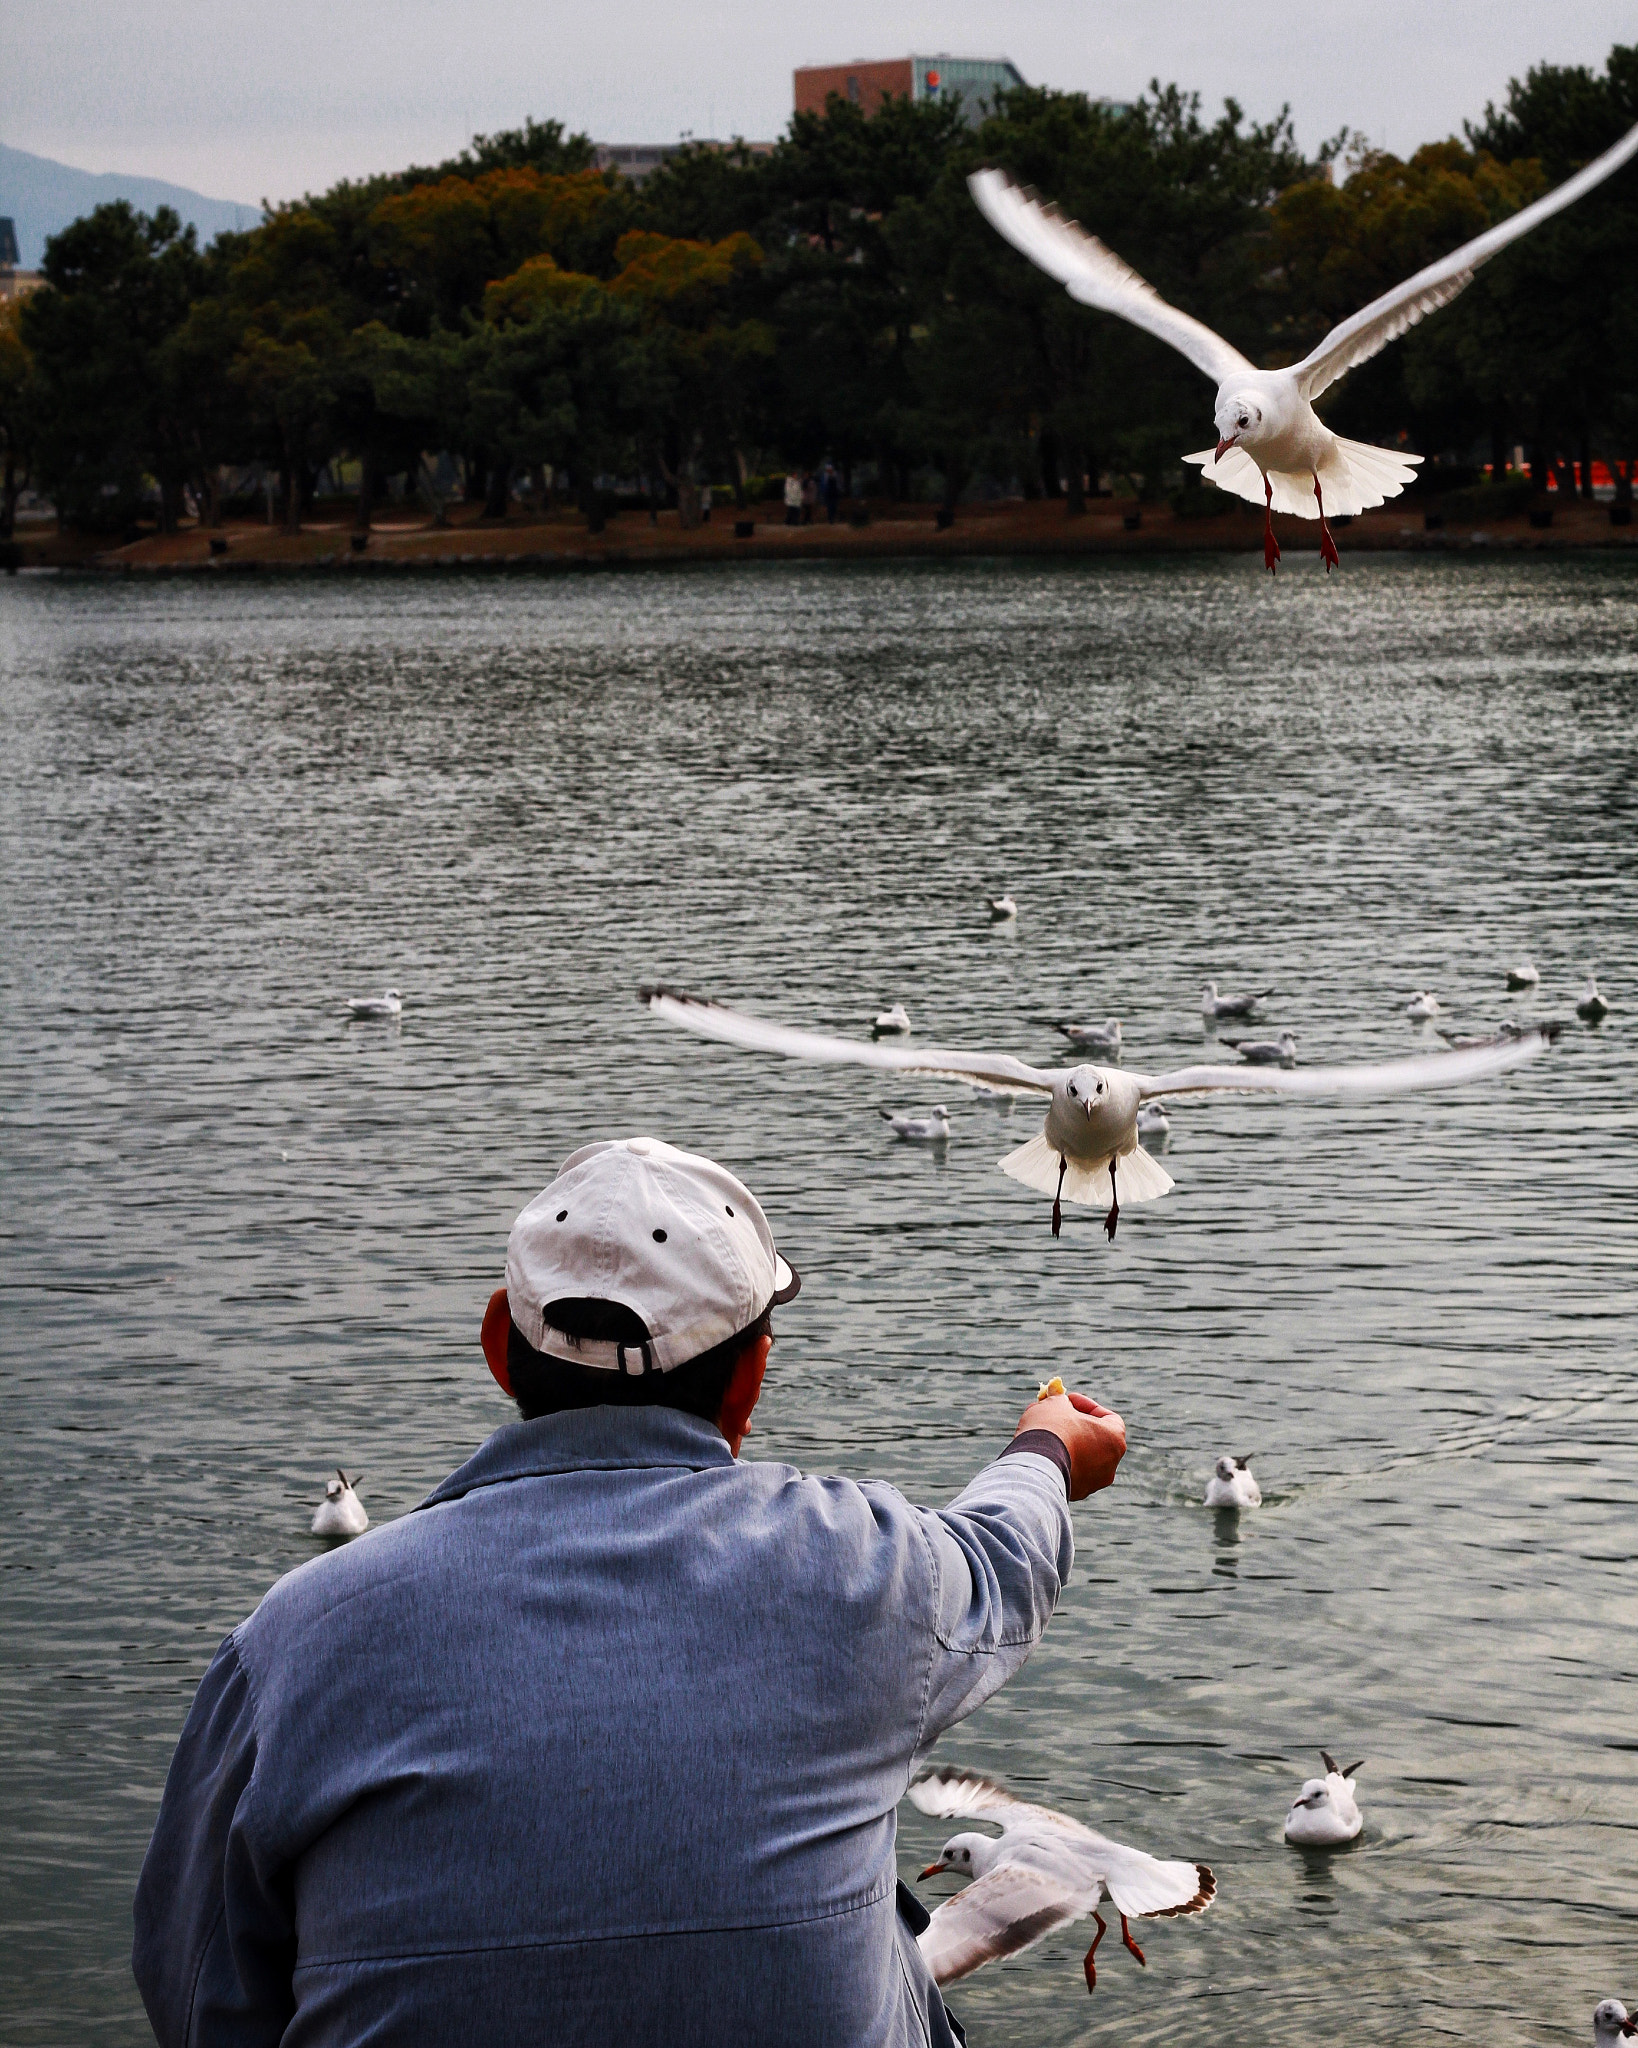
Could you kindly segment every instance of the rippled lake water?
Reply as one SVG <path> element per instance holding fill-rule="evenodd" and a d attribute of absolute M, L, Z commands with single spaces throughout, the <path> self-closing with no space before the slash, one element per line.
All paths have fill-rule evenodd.
<path fill-rule="evenodd" d="M 1146 1974 L 1112 1942 L 1089 2002 L 1073 1929 L 954 1993 L 975 2042 L 1581 2041 L 1598 1996 L 1638 1997 L 1638 1130 L 1632 1060 L 1638 896 L 1638 584 L 1625 563 L 1350 559 L 1328 584 L 1303 563 L 1271 585 L 1248 562 L 771 569 L 549 582 L 0 585 L 0 1285 L 0 2038 L 12 2044 L 145 2038 L 127 1967 L 130 1895 L 180 1720 L 217 1639 L 313 1545 L 306 1524 L 330 1466 L 357 1466 L 374 1517 L 403 1513 L 507 1415 L 476 1346 L 511 1216 L 585 1137 L 643 1127 L 722 1156 L 757 1187 L 807 1284 L 785 1312 L 752 1451 L 945 1497 L 1001 1443 L 1037 1380 L 1055 1370 L 1122 1409 L 1133 1445 L 1115 1490 L 1077 1509 L 1077 1570 L 1046 1641 L 1019 1679 L 940 1747 L 1124 1838 L 1215 1866 L 1220 1899 L 1203 1921 L 1151 1923 Z M 993 1170 L 1033 1117 L 952 1088 L 778 1064 L 663 1033 L 631 998 L 653 976 L 849 1031 L 899 999 L 927 1035 L 1049 1056 L 1054 1017 L 1121 1018 L 1134 1067 L 1198 1055 L 1200 981 L 1274 983 L 1266 1021 L 1295 1029 L 1304 1060 L 1387 1056 L 1421 1042 L 1400 1005 L 1428 986 L 1462 1028 L 1529 1013 L 1571 1019 L 1553 1055 L 1488 1088 L 1355 1109 L 1212 1098 L 1176 1110 L 1169 1199 L 1128 1213 L 1113 1248 L 1082 1209 L 1054 1243 L 1046 1206 Z M 1283 1847 L 1282 1814 L 1321 1745 L 1363 1757 L 1364 1839 L 1329 1858 Z M 1214 1456 L 1252 1452 L 1267 1504 L 1236 1526 L 1197 1504 Z M 874 1110 L 946 1097 L 955 1127 L 946 1152 L 894 1145 Z M 401 1027 L 348 1026 L 342 995 L 395 984 Z M 1594 962 L 1615 1008 L 1598 1031 L 1576 1025 L 1572 997 Z M 900 1861 L 912 1873 L 947 1830 L 904 1809 Z M 1507 998 L 1502 969 L 1523 951 L 1542 969 L 1538 997 Z M 1021 904 L 1016 927 L 990 928 L 981 898 L 1004 885 Z"/>

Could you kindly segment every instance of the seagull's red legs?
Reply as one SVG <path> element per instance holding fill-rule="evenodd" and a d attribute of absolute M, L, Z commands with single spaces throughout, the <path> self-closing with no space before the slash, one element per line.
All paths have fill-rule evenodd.
<path fill-rule="evenodd" d="M 1273 531 L 1271 513 L 1272 488 L 1271 479 L 1265 474 L 1265 523 L 1264 552 L 1265 566 L 1271 574 L 1275 573 L 1281 556 L 1281 551 Z"/>
<path fill-rule="evenodd" d="M 1062 1218 L 1061 1203 L 1061 1191 L 1067 1168 L 1067 1155 L 1060 1155 L 1060 1171 L 1053 1205 L 1051 1226 L 1054 1239 L 1060 1235 Z"/>
<path fill-rule="evenodd" d="M 1320 517 L 1321 552 L 1328 574 L 1333 566 L 1339 565 L 1339 556 L 1332 534 L 1325 516 L 1319 480 L 1316 473 L 1314 480 L 1314 489 Z"/>
<path fill-rule="evenodd" d="M 1096 1977 L 1095 1956 L 1097 1949 L 1107 1930 L 1106 1925 L 1100 1914 L 1095 1911 L 1092 1916 L 1098 1929 L 1098 1933 L 1084 1957 L 1083 1965 L 1089 1995 L 1095 1990 Z"/>
<path fill-rule="evenodd" d="M 1116 1186 L 1117 1158 L 1112 1154 L 1109 1165 L 1111 1184 L 1111 1206 L 1105 1218 L 1106 1238 L 1111 1242 L 1115 1239 L 1119 1213 L 1118 1194 Z"/>
<path fill-rule="evenodd" d="M 1131 1936 L 1126 1915 L 1121 1914 L 1122 1941 L 1141 1966 L 1146 1967 L 1146 1959 L 1141 1949 Z"/>

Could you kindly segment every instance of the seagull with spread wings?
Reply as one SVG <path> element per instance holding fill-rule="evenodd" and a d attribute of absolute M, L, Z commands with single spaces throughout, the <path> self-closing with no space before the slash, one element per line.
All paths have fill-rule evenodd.
<path fill-rule="evenodd" d="M 1272 528 L 1272 510 L 1320 520 L 1322 554 L 1328 569 L 1339 560 L 1325 513 L 1354 514 L 1400 493 L 1421 457 L 1340 439 L 1313 411 L 1313 401 L 1335 382 L 1462 291 L 1490 257 L 1593 189 L 1638 153 L 1637 124 L 1623 138 L 1556 189 L 1422 270 L 1334 328 L 1306 358 L 1290 367 L 1262 371 L 1206 325 L 1172 306 L 1103 243 L 998 169 L 981 169 L 968 179 L 977 206 L 1001 234 L 1080 302 L 1124 318 L 1179 350 L 1216 384 L 1216 449 L 1183 457 L 1223 489 L 1265 505 L 1264 563 L 1272 573 L 1281 556 Z"/>
<path fill-rule="evenodd" d="M 1227 1090 L 1368 1100 L 1462 1084 L 1500 1074 L 1544 1052 L 1560 1032 L 1556 1023 L 1533 1028 L 1462 1051 L 1447 1050 L 1375 1064 L 1304 1068 L 1196 1065 L 1153 1076 L 1089 1064 L 1057 1069 L 1036 1068 L 1007 1054 L 884 1045 L 781 1025 L 663 985 L 639 988 L 638 999 L 661 1021 L 731 1045 L 826 1063 L 849 1063 L 958 1080 L 990 1093 L 1036 1094 L 1049 1098 L 1042 1131 L 998 1162 L 1002 1170 L 1031 1189 L 1053 1195 L 1052 1233 L 1061 1233 L 1061 1201 L 1107 1206 L 1105 1233 L 1115 1237 L 1121 1196 L 1130 1204 L 1164 1196 L 1175 1183 L 1139 1143 L 1136 1118 L 1142 1105 L 1160 1096 Z"/>
<path fill-rule="evenodd" d="M 1097 1907 L 1107 1897 L 1120 1917 L 1123 1944 L 1142 1966 L 1147 1960 L 1130 1932 L 1130 1918 L 1191 1916 L 1207 1909 L 1216 1894 L 1216 1880 L 1206 1864 L 1160 1859 L 1105 1837 L 1053 1809 L 1021 1801 L 982 1775 L 946 1767 L 911 1784 L 907 1797 L 922 1813 L 942 1817 L 973 1816 L 1002 1826 L 1000 1839 L 973 1831 L 952 1836 L 935 1862 L 919 1874 L 923 1880 L 948 1872 L 974 1881 L 935 1909 L 917 1941 L 932 1976 L 941 1987 L 965 1977 L 985 1963 L 1023 1950 L 1057 1929 L 1091 1915 L 1099 1930 L 1082 1962 L 1089 1993 L 1096 1987 L 1095 1953 L 1107 1929 Z"/>

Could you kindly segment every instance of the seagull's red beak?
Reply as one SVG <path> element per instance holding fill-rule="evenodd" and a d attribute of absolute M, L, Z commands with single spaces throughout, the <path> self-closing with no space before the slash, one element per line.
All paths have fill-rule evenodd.
<path fill-rule="evenodd" d="M 1223 453 L 1233 447 L 1236 443 L 1237 437 L 1220 438 L 1215 448 L 1214 460 L 1220 459 Z"/>
<path fill-rule="evenodd" d="M 1638 2035 L 1638 2020 L 1629 2018 L 1621 2024 L 1620 2030 L 1623 2036 L 1633 2036 Z"/>
<path fill-rule="evenodd" d="M 945 1865 L 940 1861 L 933 1864 L 922 1870 L 918 1875 L 918 1881 L 924 1881 L 944 1871 Z"/>

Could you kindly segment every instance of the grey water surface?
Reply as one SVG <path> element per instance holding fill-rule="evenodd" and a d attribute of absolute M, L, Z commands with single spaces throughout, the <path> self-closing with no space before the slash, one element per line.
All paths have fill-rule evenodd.
<path fill-rule="evenodd" d="M 1088 2000 L 1077 1928 L 971 1980 L 951 1996 L 976 2043 L 1581 2041 L 1597 1997 L 1638 1998 L 1638 1119 L 1638 579 L 1625 561 L 1351 559 L 1327 582 L 1304 560 L 1271 584 L 1247 561 L 770 568 L 565 580 L 0 586 L 0 2041 L 103 2044 L 147 2037 L 127 1965 L 132 1885 L 190 1693 L 222 1634 L 315 1546 L 306 1529 L 329 1467 L 346 1464 L 377 1521 L 403 1513 L 507 1415 L 476 1344 L 512 1214 L 588 1136 L 645 1129 L 717 1154 L 754 1184 L 802 1273 L 747 1452 L 947 1496 L 1003 1442 L 1038 1380 L 1055 1371 L 1122 1409 L 1133 1446 L 1114 1490 L 1076 1509 L 1077 1568 L 1046 1641 L 1014 1684 L 939 1747 L 1131 1842 L 1212 1863 L 1220 1896 L 1203 1920 L 1145 1924 L 1146 1973 L 1110 1940 Z M 1113 1247 L 1085 1209 L 1052 1241 L 1045 1203 L 994 1171 L 1035 1113 L 950 1086 L 784 1064 L 665 1033 L 632 998 L 653 976 L 849 1032 L 901 999 L 924 1037 L 1052 1056 L 1051 1019 L 1121 1017 L 1131 1067 L 1198 1058 L 1205 976 L 1277 987 L 1262 1021 L 1295 1030 L 1304 1061 L 1387 1057 L 1436 1040 L 1400 1013 L 1427 986 L 1460 1028 L 1549 1014 L 1570 1020 L 1553 1054 L 1491 1086 L 1368 1107 L 1199 1098 L 1174 1111 L 1168 1199 L 1126 1213 Z M 1362 1756 L 1363 1840 L 1329 1857 L 1286 1849 L 1280 1822 L 1320 1745 Z M 1266 1505 L 1237 1523 L 1197 1504 L 1218 1452 L 1252 1453 Z M 947 1100 L 948 1149 L 896 1145 L 875 1110 Z M 343 996 L 395 985 L 401 1025 L 349 1026 Z M 904 1808 L 900 1866 L 912 1875 L 947 1831 Z M 1614 1011 L 1597 1031 L 1575 1022 L 1573 996 L 1595 962 Z M 1503 969 L 1523 951 L 1542 969 L 1538 996 L 1508 998 Z M 991 927 L 982 897 L 1014 892 L 1017 926 Z"/>

